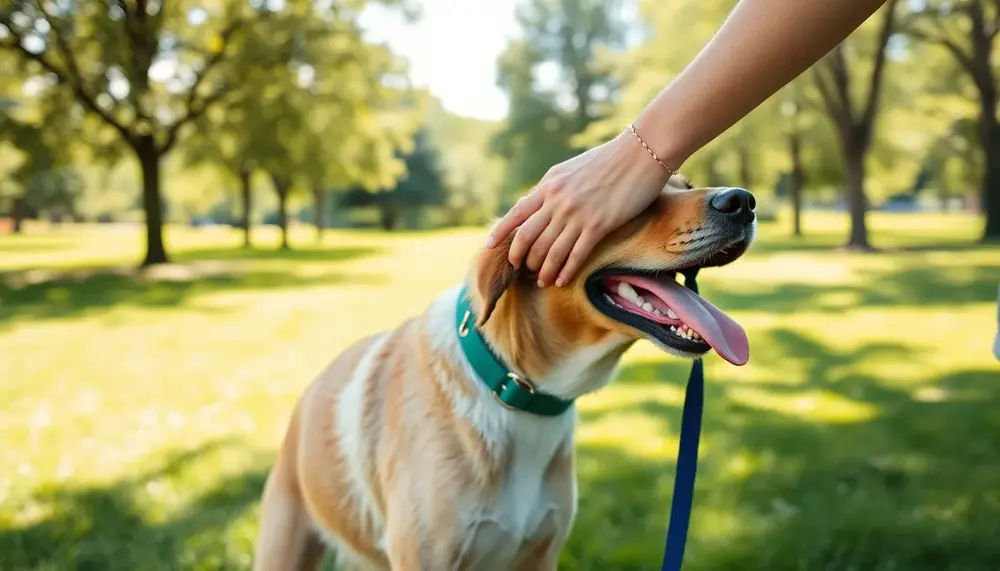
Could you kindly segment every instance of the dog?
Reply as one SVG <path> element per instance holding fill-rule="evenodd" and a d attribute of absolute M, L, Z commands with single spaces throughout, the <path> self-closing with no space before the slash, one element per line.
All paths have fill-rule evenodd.
<path fill-rule="evenodd" d="M 507 260 L 512 236 L 493 249 L 484 248 L 475 257 L 463 282 L 437 296 L 422 314 L 404 321 L 398 328 L 357 341 L 323 370 L 297 403 L 277 459 L 264 487 L 254 559 L 255 571 L 316 570 L 327 547 L 335 550 L 339 570 L 554 570 L 577 511 L 573 432 L 576 418 L 573 401 L 610 383 L 621 357 L 634 342 L 644 337 L 666 352 L 682 358 L 698 358 L 713 349 L 726 360 L 740 366 L 750 359 L 746 332 L 729 316 L 675 281 L 676 273 L 689 268 L 726 265 L 743 255 L 756 236 L 755 199 L 747 190 L 736 188 L 695 188 L 675 174 L 649 208 L 601 241 L 574 280 L 561 287 L 538 287 L 529 269 L 512 267 Z"/>

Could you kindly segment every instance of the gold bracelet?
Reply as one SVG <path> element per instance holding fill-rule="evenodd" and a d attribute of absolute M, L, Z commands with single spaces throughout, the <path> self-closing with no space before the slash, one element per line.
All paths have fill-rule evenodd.
<path fill-rule="evenodd" d="M 628 127 L 631 132 L 639 142 L 641 145 L 663 169 L 667 172 L 670 177 L 677 173 L 665 164 L 646 143 L 637 132 L 634 126 L 631 122 Z"/>

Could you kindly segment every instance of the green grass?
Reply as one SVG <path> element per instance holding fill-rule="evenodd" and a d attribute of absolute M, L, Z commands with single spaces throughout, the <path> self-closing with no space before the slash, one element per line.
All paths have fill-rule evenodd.
<path fill-rule="evenodd" d="M 249 569 L 258 497 L 291 408 L 305 385 L 347 344 L 422 310 L 434 294 L 462 277 L 469 256 L 485 237 L 482 230 L 386 235 L 364 232 L 331 232 L 320 246 L 307 231 L 296 235 L 297 251 L 276 254 L 273 234 L 259 232 L 260 250 L 239 251 L 239 235 L 223 230 L 170 229 L 166 237 L 178 264 L 139 277 L 130 269 L 141 256 L 139 230 L 67 229 L 0 237 L 0 569 L 160 570 Z M 705 431 L 686 571 L 765 569 L 771 571 L 997 570 L 1000 564 L 1000 369 L 992 355 L 1000 249 L 972 246 L 980 221 L 963 215 L 872 215 L 875 242 L 891 250 L 874 256 L 831 251 L 844 234 L 842 217 L 814 215 L 806 219 L 807 239 L 791 241 L 783 225 L 762 225 L 759 243 L 741 262 L 703 273 L 703 294 L 745 324 L 752 342 L 752 363 L 739 369 L 709 357 Z M 568 570 L 647 570 L 659 567 L 672 483 L 680 407 L 688 366 L 642 342 L 630 351 L 614 386 L 582 401 L 578 440 L 580 511 L 560 568 Z"/>

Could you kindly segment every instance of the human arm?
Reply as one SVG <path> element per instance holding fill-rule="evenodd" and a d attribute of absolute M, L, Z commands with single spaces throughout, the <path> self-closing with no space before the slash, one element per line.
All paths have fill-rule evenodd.
<path fill-rule="evenodd" d="M 715 35 L 694 60 L 653 99 L 633 123 L 639 136 L 668 168 L 675 171 L 689 157 L 825 55 L 876 11 L 885 0 L 741 0 Z M 530 270 L 537 271 L 540 285 L 568 283 L 598 242 L 610 232 L 645 209 L 659 193 L 669 176 L 627 129 L 613 139 L 556 166 L 494 226 L 486 244 L 491 248 L 517 229 L 508 257 L 516 267 L 525 262 Z M 890 0 L 890 10 L 897 0 Z"/>

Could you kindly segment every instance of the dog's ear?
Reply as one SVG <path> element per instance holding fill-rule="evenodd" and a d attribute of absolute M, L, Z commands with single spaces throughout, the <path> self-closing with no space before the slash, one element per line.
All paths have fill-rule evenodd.
<path fill-rule="evenodd" d="M 476 326 L 480 327 L 485 324 L 491 315 L 501 297 L 517 279 L 520 272 L 520 268 L 515 268 L 508 260 L 509 251 L 515 234 L 511 233 L 504 241 L 491 249 L 485 249 L 481 254 L 477 264 L 475 280 L 478 290 L 483 300 L 483 306 L 477 318 Z"/>
<path fill-rule="evenodd" d="M 672 187 L 679 190 L 689 190 L 694 188 L 690 180 L 686 176 L 679 172 L 678 172 L 671 175 L 668 180 L 666 186 Z"/>

